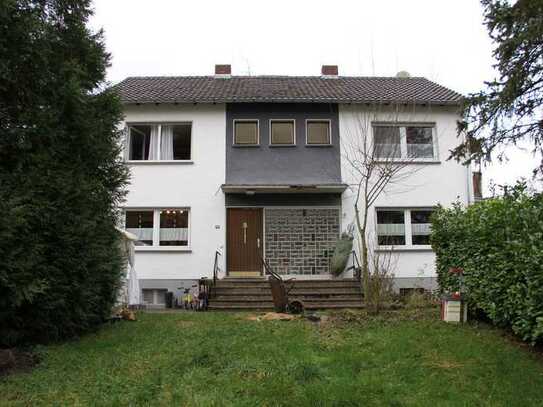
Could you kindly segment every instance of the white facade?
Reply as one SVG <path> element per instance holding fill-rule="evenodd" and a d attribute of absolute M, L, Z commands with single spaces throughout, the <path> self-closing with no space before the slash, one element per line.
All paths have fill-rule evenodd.
<path fill-rule="evenodd" d="M 224 252 L 226 236 L 226 212 L 224 194 L 220 187 L 225 183 L 226 151 L 226 105 L 196 104 L 163 105 L 125 105 L 125 123 L 165 123 L 188 122 L 192 123 L 191 146 L 191 160 L 179 162 L 142 161 L 129 163 L 131 171 L 131 182 L 125 208 L 133 209 L 189 208 L 190 212 L 189 219 L 189 246 L 140 246 L 136 248 L 136 265 L 139 278 L 143 280 L 193 280 L 204 276 L 211 277 L 215 253 L 218 248 Z M 415 171 L 399 185 L 387 189 L 376 202 L 375 207 L 405 209 L 433 207 L 438 204 L 448 206 L 457 200 L 466 205 L 472 201 L 471 169 L 448 159 L 449 151 L 459 143 L 456 131 L 457 115 L 454 108 L 432 107 L 392 115 L 395 122 L 434 124 L 434 146 L 436 153 L 434 159 L 409 164 Z M 407 245 L 394 247 L 393 251 L 396 258 L 395 277 L 399 279 L 435 278 L 435 256 L 429 247 Z M 386 122 L 391 121 L 391 114 L 386 112 L 368 116 L 369 108 L 359 105 L 339 105 L 339 124 L 343 158 L 346 152 L 342 147 L 352 139 L 360 136 L 360 117 L 365 117 L 364 122 L 370 129 L 372 121 Z M 343 195 L 340 223 L 344 229 L 354 221 L 353 194 L 351 190 L 346 190 Z M 344 183 L 349 184 L 353 182 L 348 165 L 342 160 L 342 177 Z M 376 231 L 376 216 L 374 208 L 369 215 L 369 231 Z M 220 269 L 225 270 L 224 254 L 221 259 Z"/>
<path fill-rule="evenodd" d="M 223 248 L 225 236 L 225 214 L 224 195 L 220 189 L 225 179 L 225 108 L 224 104 L 210 105 L 199 104 L 195 105 L 184 104 L 180 105 L 130 105 L 125 107 L 125 123 L 165 123 L 188 122 L 192 123 L 191 142 L 191 160 L 180 162 L 141 161 L 137 162 L 129 162 L 131 173 L 131 181 L 125 207 L 131 209 L 189 208 L 189 243 L 187 247 L 181 246 L 150 247 L 136 246 L 136 264 L 139 279 L 195 279 L 212 274 L 215 251 Z"/>
<path fill-rule="evenodd" d="M 458 116 L 454 107 L 422 107 L 415 110 L 412 106 L 408 111 L 392 113 L 384 110 L 377 112 L 373 109 L 358 105 L 340 105 L 339 113 L 340 131 L 342 139 L 342 177 L 345 183 L 350 185 L 356 182 L 357 177 L 352 174 L 351 167 L 344 158 L 349 152 L 354 138 L 363 138 L 362 132 L 369 132 L 369 139 L 373 140 L 372 123 L 420 123 L 434 126 L 434 158 L 425 160 L 412 159 L 402 172 L 401 182 L 390 184 L 379 197 L 369 212 L 368 220 L 369 240 L 373 248 L 379 248 L 376 237 L 377 226 L 376 208 L 387 209 L 397 208 L 406 210 L 413 209 L 432 208 L 438 204 L 448 206 L 457 201 L 467 206 L 473 199 L 470 168 L 448 159 L 451 150 L 459 144 L 456 125 Z M 429 246 L 407 245 L 388 248 L 393 250 L 378 250 L 379 253 L 387 253 L 393 257 L 393 272 L 396 279 L 410 279 L 405 285 L 413 285 L 413 279 L 435 278 L 435 256 Z M 352 188 L 344 192 L 342 222 L 344 228 L 354 221 L 354 192 Z M 408 226 L 405 234 L 411 233 Z M 402 287 L 401 280 L 398 286 Z"/>

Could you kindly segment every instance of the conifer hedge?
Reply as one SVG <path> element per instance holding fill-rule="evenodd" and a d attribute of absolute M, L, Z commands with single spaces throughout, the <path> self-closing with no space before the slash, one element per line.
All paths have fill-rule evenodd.
<path fill-rule="evenodd" d="M 118 125 L 122 112 L 120 102 L 115 94 L 104 90 L 105 71 L 109 60 L 101 33 L 93 33 L 86 26 L 91 13 L 90 1 L 70 0 L 7 0 L 0 3 L 0 347 L 64 339 L 93 329 L 108 317 L 116 295 L 122 263 L 118 247 L 118 235 L 114 227 L 127 178 L 127 169 L 120 158 Z"/>
<path fill-rule="evenodd" d="M 437 257 L 437 271 L 440 288 L 444 291 L 454 291 L 458 289 L 458 277 L 448 272 L 451 267 L 459 267 L 464 269 L 464 283 L 470 307 L 481 310 L 498 326 L 509 327 L 524 340 L 532 343 L 541 342 L 543 338 L 543 196 L 539 194 L 527 194 L 522 186 L 517 186 L 512 192 L 503 197 L 486 200 L 465 208 L 457 204 L 448 209 L 440 208 L 433 214 L 431 242 Z"/>

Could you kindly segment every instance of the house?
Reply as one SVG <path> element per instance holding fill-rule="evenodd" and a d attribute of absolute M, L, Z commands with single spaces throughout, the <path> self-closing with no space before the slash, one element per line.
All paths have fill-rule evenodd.
<path fill-rule="evenodd" d="M 129 77 L 117 85 L 124 107 L 126 136 L 125 157 L 131 169 L 131 182 L 125 208 L 125 228 L 140 238 L 135 258 L 145 303 L 162 306 L 166 290 L 178 295 L 195 284 L 199 277 L 211 277 L 217 250 L 221 277 L 257 278 L 263 275 L 261 257 L 265 258 L 277 273 L 300 280 L 331 280 L 330 261 L 337 239 L 354 221 L 352 174 L 346 162 L 346 145 L 360 136 L 361 116 L 375 144 L 393 153 L 396 160 L 409 160 L 406 166 L 416 169 L 407 181 L 381 194 L 368 214 L 369 229 L 375 233 L 372 252 L 393 253 L 395 257 L 394 283 L 397 290 L 436 288 L 434 255 L 429 245 L 429 214 L 437 204 L 449 205 L 457 200 L 466 205 L 474 200 L 471 169 L 448 159 L 449 151 L 458 143 L 456 125 L 461 95 L 424 78 L 401 75 L 397 77 L 339 77 L 337 66 L 323 66 L 321 76 L 303 77 L 277 76 L 232 76 L 230 65 L 216 65 L 215 75 L 191 77 Z M 347 271 L 343 277 L 353 277 Z"/>

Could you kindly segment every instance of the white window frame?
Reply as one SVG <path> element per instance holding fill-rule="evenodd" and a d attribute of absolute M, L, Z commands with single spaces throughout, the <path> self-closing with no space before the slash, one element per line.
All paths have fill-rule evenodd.
<path fill-rule="evenodd" d="M 279 118 L 269 119 L 269 146 L 272 147 L 294 147 L 297 145 L 296 134 L 296 119 L 289 118 L 281 119 Z M 291 144 L 276 144 L 272 143 L 272 123 L 274 122 L 292 122 L 293 124 L 293 143 Z"/>
<path fill-rule="evenodd" d="M 310 118 L 305 120 L 305 129 L 306 141 L 305 139 L 306 146 L 329 146 L 333 145 L 332 140 L 332 131 L 331 120 L 329 119 Z M 312 144 L 308 143 L 308 123 L 311 122 L 327 122 L 328 124 L 329 139 L 329 143 L 325 144 L 316 144 L 312 143 Z"/>
<path fill-rule="evenodd" d="M 260 124 L 259 119 L 235 119 L 233 120 L 232 131 L 232 145 L 238 147 L 256 147 L 260 146 Z M 256 144 L 244 144 L 236 143 L 236 123 L 239 123 L 237 122 L 244 123 L 249 123 L 256 122 L 257 126 L 257 140 Z"/>
<path fill-rule="evenodd" d="M 150 246 L 135 246 L 135 251 L 172 251 L 191 252 L 192 250 L 191 244 L 192 222 L 192 212 L 191 207 L 171 205 L 173 206 L 153 207 L 126 207 L 123 211 L 123 223 L 122 227 L 126 228 L 126 212 L 133 211 L 153 211 L 153 239 L 152 237 L 153 244 Z M 160 246 L 160 212 L 163 210 L 173 210 L 184 210 L 188 211 L 188 221 L 187 226 L 188 230 L 187 237 L 187 246 Z"/>
<path fill-rule="evenodd" d="M 377 244 L 376 247 L 379 250 L 391 250 L 389 251 L 397 250 L 430 251 L 432 250 L 431 245 L 414 245 L 412 242 L 412 234 L 411 211 L 434 211 L 436 208 L 432 206 L 414 207 L 381 207 L 375 207 L 374 215 L 376 239 Z M 401 211 L 404 213 L 405 245 L 378 245 L 378 224 L 377 211 Z"/>
<path fill-rule="evenodd" d="M 146 121 L 132 121 L 124 123 L 127 130 L 127 141 L 125 147 L 127 149 L 126 158 L 126 162 L 131 165 L 136 165 L 141 164 L 145 165 L 152 164 L 192 164 L 194 161 L 194 126 L 192 121 L 168 121 L 166 122 L 162 121 L 158 122 Z M 190 159 L 186 160 L 161 160 L 160 151 L 162 127 L 164 125 L 190 125 L 191 131 L 190 140 L 191 144 L 190 149 Z M 130 126 L 158 126 L 158 134 L 156 142 L 157 144 L 157 159 L 153 160 L 130 160 Z"/>
<path fill-rule="evenodd" d="M 436 123 L 432 122 L 373 122 L 371 127 L 372 135 L 372 141 L 374 146 L 376 145 L 375 140 L 375 134 L 374 129 L 377 127 L 398 127 L 400 135 L 400 147 L 401 157 L 393 158 L 390 161 L 396 161 L 403 162 L 401 161 L 418 162 L 432 162 L 436 163 L 439 162 L 439 155 L 437 131 Z M 406 128 L 408 127 L 420 127 L 431 128 L 432 134 L 433 157 L 407 157 L 407 143 Z M 376 157 L 376 160 L 382 159 L 384 160 L 388 158 L 384 157 Z"/>
<path fill-rule="evenodd" d="M 167 289 L 153 288 L 142 288 L 141 291 L 142 304 L 150 307 L 153 308 L 161 308 L 165 307 L 166 303 L 166 294 L 168 291 Z M 152 291 L 153 297 L 153 301 L 152 303 L 148 303 L 144 302 L 144 291 Z M 165 293 L 164 298 L 164 303 L 160 303 L 157 301 L 159 297 L 158 292 L 163 292 Z"/>

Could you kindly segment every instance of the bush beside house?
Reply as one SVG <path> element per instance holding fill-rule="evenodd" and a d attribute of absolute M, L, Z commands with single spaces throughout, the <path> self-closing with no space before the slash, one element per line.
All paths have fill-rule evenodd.
<path fill-rule="evenodd" d="M 512 192 L 503 197 L 486 200 L 466 208 L 456 205 L 449 209 L 439 208 L 433 216 L 431 242 L 437 257 L 436 264 L 439 283 L 442 291 L 454 291 L 459 288 L 457 277 L 448 271 L 453 267 L 459 267 L 464 269 L 464 284 L 470 306 L 483 311 L 496 325 L 510 328 L 526 341 L 533 343 L 543 340 L 543 196 L 539 194 L 527 194 L 522 186 L 517 186 Z"/>
<path fill-rule="evenodd" d="M 119 132 L 117 127 L 122 114 L 119 100 L 112 92 L 98 92 L 103 85 L 109 57 L 105 50 L 102 35 L 90 32 L 86 26 L 90 14 L 90 1 L 10 1 L 0 6 L 0 214 L 0 347 L 62 339 L 79 334 L 94 328 L 108 317 L 115 299 L 123 264 L 118 247 L 118 234 L 115 228 L 118 204 L 122 200 L 128 172 L 119 155 Z"/>

